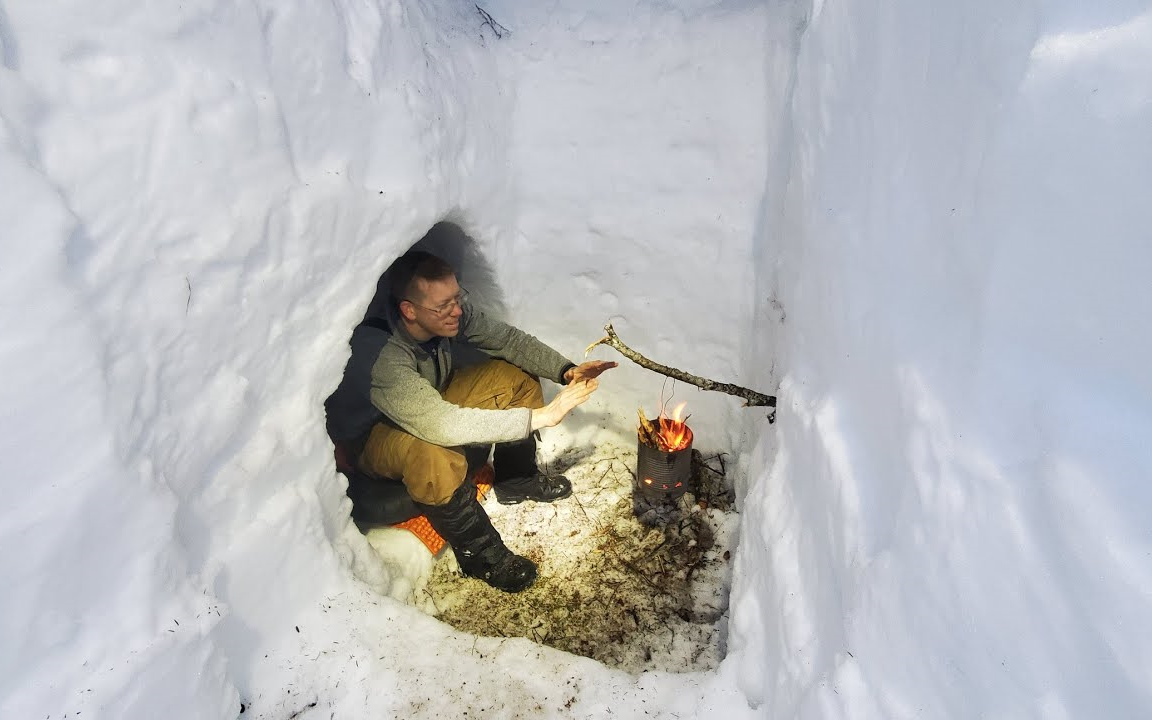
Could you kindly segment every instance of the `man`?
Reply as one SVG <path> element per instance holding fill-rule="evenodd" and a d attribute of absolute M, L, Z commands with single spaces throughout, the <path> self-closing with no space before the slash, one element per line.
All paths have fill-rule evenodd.
<path fill-rule="evenodd" d="M 352 354 L 343 383 L 328 402 L 329 428 L 335 441 L 345 443 L 355 455 L 357 467 L 384 482 L 400 479 L 412 500 L 433 526 L 452 546 L 463 572 L 509 593 L 529 588 L 538 575 L 535 563 L 508 550 L 476 496 L 462 447 L 496 444 L 493 456 L 495 474 L 494 491 L 499 502 L 509 505 L 527 500 L 551 502 L 571 495 L 571 484 L 565 477 L 546 475 L 537 467 L 535 433 L 541 428 L 554 426 L 598 388 L 597 376 L 617 363 L 596 360 L 577 365 L 532 336 L 486 316 L 470 304 L 451 267 L 441 259 L 422 251 L 411 251 L 394 262 L 388 273 L 391 298 L 386 323 L 366 322 L 353 333 Z M 493 359 L 468 368 L 455 369 L 453 349 L 465 341 Z M 553 401 L 545 405 L 538 376 L 564 385 Z"/>

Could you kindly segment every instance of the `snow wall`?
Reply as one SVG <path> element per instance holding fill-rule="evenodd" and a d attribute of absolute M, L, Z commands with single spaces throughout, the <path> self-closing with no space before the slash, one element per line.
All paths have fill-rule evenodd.
<path fill-rule="evenodd" d="M 478 39 L 474 8 L 451 3 L 341 3 L 280 8 L 278 3 L 26 3 L 4 3 L 2 114 L 4 249 L 5 485 L 3 567 L 17 579 L 3 598 L 3 716 L 15 718 L 81 709 L 111 717 L 235 717 L 244 698 L 259 694 L 256 666 L 324 596 L 350 584 L 350 566 L 371 556 L 349 519 L 342 481 L 333 470 L 321 405 L 343 372 L 348 332 L 360 319 L 383 268 L 442 216 L 465 204 L 478 237 L 498 233 L 508 110 L 492 54 Z M 370 563 L 359 574 L 385 593 L 392 580 Z"/>
<path fill-rule="evenodd" d="M 1146 3 L 816 2 L 807 13 L 785 111 L 773 146 L 765 232 L 757 236 L 758 303 L 753 322 L 780 326 L 761 334 L 761 356 L 774 357 L 782 379 L 778 437 L 764 439 L 754 465 L 773 465 L 753 482 L 746 499 L 732 619 L 742 687 L 769 717 L 1147 717 L 1152 707 L 1152 603 L 1152 533 L 1145 517 L 1152 460 L 1146 441 L 1152 426 L 1152 375 L 1148 370 L 1152 209 L 1145 199 L 1152 182 L 1152 11 Z"/>
<path fill-rule="evenodd" d="M 321 402 L 340 378 L 344 342 L 388 263 L 441 217 L 461 223 L 490 262 L 513 319 L 575 358 L 610 319 L 633 344 L 694 371 L 781 392 L 776 428 L 721 399 L 690 393 L 698 427 L 717 428 L 709 444 L 743 455 L 743 526 L 726 663 L 713 678 L 635 680 L 552 652 L 543 666 L 525 647 L 452 657 L 451 670 L 490 674 L 494 703 L 547 696 L 552 679 L 576 676 L 596 686 L 569 709 L 577 717 L 634 709 L 732 717 L 741 707 L 762 716 L 1134 716 L 1148 707 L 1150 578 L 1147 530 L 1136 521 L 1150 459 L 1136 441 L 1148 433 L 1147 316 L 1148 218 L 1149 19 L 1138 3 L 1113 3 L 1074 13 L 1057 4 L 917 3 L 613 3 L 600 10 L 485 5 L 513 33 L 498 39 L 468 2 L 346 2 L 314 7 L 185 1 L 178 10 L 133 3 L 0 4 L 0 211 L 5 219 L 0 264 L 6 505 L 0 516 L 0 556 L 10 586 L 0 601 L 0 715 L 33 718 L 83 708 L 85 717 L 235 717 L 242 699 L 272 718 L 365 686 L 365 709 L 446 714 L 452 706 L 388 703 L 443 666 L 423 662 L 409 635 L 450 648 L 477 647 L 395 601 L 406 588 L 402 572 L 380 566 L 351 524 L 323 427 Z M 568 433 L 579 443 L 583 424 L 621 422 L 660 393 L 651 377 L 625 367 Z M 344 597 L 361 598 L 327 630 L 381 665 L 291 666 L 309 630 Z"/>

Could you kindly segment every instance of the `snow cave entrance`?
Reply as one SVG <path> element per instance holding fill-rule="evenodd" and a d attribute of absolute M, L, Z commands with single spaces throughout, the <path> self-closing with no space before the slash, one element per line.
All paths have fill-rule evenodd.
<path fill-rule="evenodd" d="M 491 637 L 520 637 L 633 673 L 653 670 L 675 672 L 712 670 L 724 656 L 732 555 L 738 530 L 727 454 L 693 449 L 689 490 L 655 519 L 638 520 L 633 499 L 637 453 L 633 418 L 622 416 L 606 441 L 590 446 L 566 446 L 559 428 L 550 429 L 540 446 L 540 463 L 572 480 L 573 496 L 553 504 L 531 503 L 503 507 L 490 493 L 482 502 L 508 547 L 538 564 L 539 578 L 530 589 L 514 595 L 495 590 L 481 581 L 461 576 L 450 548 L 433 556 L 404 529 L 357 523 L 375 550 L 391 567 L 414 565 L 396 559 L 414 550 L 426 558 L 420 577 L 413 580 L 411 600 L 419 609 L 464 632 Z M 474 240 L 455 222 L 441 221 L 411 247 L 439 255 L 457 269 L 459 279 L 479 308 L 496 317 L 505 317 L 502 295 L 493 271 Z M 386 271 L 365 317 L 381 313 L 388 299 Z"/>

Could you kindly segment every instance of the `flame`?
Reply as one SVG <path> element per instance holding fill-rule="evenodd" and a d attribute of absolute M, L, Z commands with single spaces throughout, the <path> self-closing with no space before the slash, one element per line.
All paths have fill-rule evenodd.
<path fill-rule="evenodd" d="M 662 414 L 659 418 L 659 429 L 658 438 L 665 452 L 673 452 L 685 449 L 691 441 L 692 434 L 686 423 L 687 418 L 681 419 L 686 402 L 682 402 L 673 410 L 671 418 Z"/>
<path fill-rule="evenodd" d="M 686 404 L 682 402 L 673 410 L 671 418 L 667 416 L 662 403 L 659 417 L 654 421 L 648 419 L 642 409 L 637 410 L 640 422 L 637 431 L 640 442 L 666 453 L 676 452 L 688 448 L 693 438 L 693 432 L 686 424 L 689 416 L 682 415 Z"/>

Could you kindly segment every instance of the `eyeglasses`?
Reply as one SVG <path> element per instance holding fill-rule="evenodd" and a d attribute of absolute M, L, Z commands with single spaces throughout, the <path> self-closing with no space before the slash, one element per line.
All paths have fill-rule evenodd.
<path fill-rule="evenodd" d="M 468 297 L 468 293 L 465 289 L 461 287 L 460 291 L 450 300 L 436 308 L 433 308 L 421 305 L 409 299 L 404 299 L 415 306 L 426 310 L 432 313 L 439 319 L 443 319 L 449 316 L 456 308 L 461 307 L 466 301 Z"/>

